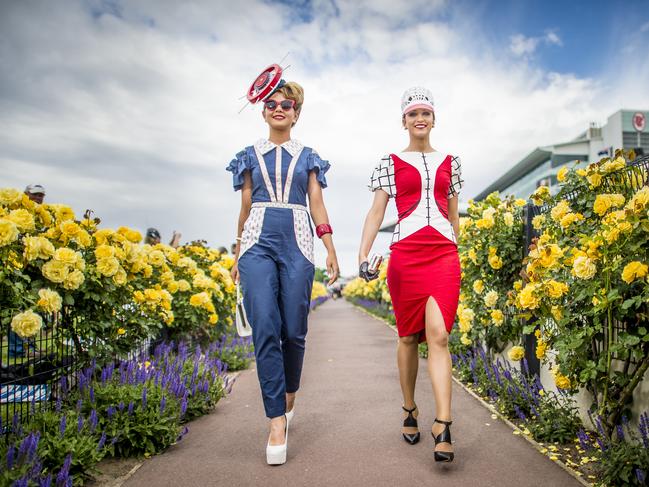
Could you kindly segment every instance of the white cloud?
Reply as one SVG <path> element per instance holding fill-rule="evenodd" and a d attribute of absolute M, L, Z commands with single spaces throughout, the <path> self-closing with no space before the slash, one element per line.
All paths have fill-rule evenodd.
<path fill-rule="evenodd" d="M 548 30 L 543 36 L 537 37 L 527 37 L 522 34 L 516 34 L 510 37 L 510 50 L 515 56 L 524 57 L 532 55 L 540 44 L 562 46 L 562 40 L 556 32 L 552 30 Z"/>
<path fill-rule="evenodd" d="M 234 240 L 240 196 L 232 192 L 230 175 L 224 169 L 235 153 L 267 133 L 257 107 L 250 107 L 238 116 L 242 94 L 261 68 L 291 52 L 286 78 L 298 81 L 305 87 L 307 103 L 293 135 L 333 163 L 325 196 L 344 273 L 353 273 L 362 224 L 372 196 L 365 188 L 372 166 L 386 152 L 401 150 L 408 142 L 400 126 L 399 100 L 404 88 L 418 84 L 428 85 L 435 94 L 438 123 L 433 135 L 433 146 L 462 156 L 467 184 L 462 196 L 466 201 L 537 145 L 568 139 L 623 106 L 649 106 L 646 87 L 648 59 L 601 81 L 541 71 L 530 63 L 513 62 L 497 48 L 483 41 L 478 20 L 439 21 L 449 5 L 444 2 L 412 1 L 408 10 L 394 2 L 315 1 L 310 22 L 290 21 L 296 14 L 289 7 L 264 1 L 228 2 L 163 2 L 150 0 L 124 3 L 116 15 L 98 13 L 102 4 L 94 4 L 95 18 L 84 1 L 64 9 L 38 9 L 28 2 L 4 3 L 0 15 L 0 185 L 22 187 L 34 181 L 47 186 L 49 202 L 69 202 L 79 212 L 92 207 L 107 226 L 129 225 L 142 230 L 156 225 L 167 239 L 175 228 L 187 239 L 206 238 L 212 246 L 228 245 Z M 390 237 L 382 234 L 375 248 L 385 252 Z M 324 264 L 324 251 L 318 245 L 317 264 Z M 558 43 L 558 39 L 546 33 L 543 43 Z"/>

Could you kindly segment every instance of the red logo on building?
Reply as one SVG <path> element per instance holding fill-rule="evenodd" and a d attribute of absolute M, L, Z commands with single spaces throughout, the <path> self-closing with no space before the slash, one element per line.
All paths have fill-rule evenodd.
<path fill-rule="evenodd" d="M 635 130 L 639 132 L 643 132 L 645 130 L 646 124 L 646 118 L 644 114 L 640 112 L 638 112 L 633 115 L 632 119 L 632 123 Z"/>

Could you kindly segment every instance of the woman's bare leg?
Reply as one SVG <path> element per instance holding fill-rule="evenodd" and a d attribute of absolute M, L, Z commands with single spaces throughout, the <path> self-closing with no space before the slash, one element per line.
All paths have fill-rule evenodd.
<path fill-rule="evenodd" d="M 448 344 L 448 336 L 442 314 L 436 301 L 431 297 L 428 301 L 426 307 L 426 334 L 428 345 L 428 369 L 432 384 L 436 407 L 436 418 L 445 421 L 451 421 L 451 404 L 452 364 Z M 436 437 L 444 430 L 445 426 L 438 423 L 433 423 L 432 432 Z M 440 443 L 435 449 L 439 451 L 453 452 L 452 446 L 447 443 Z"/>

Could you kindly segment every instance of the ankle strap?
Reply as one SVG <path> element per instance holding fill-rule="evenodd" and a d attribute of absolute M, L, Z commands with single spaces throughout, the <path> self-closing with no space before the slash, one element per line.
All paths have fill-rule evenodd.
<path fill-rule="evenodd" d="M 417 411 L 417 407 L 415 404 L 415 407 L 411 409 L 408 409 L 404 407 L 406 406 L 402 406 L 402 409 L 410 414 L 412 414 L 416 409 Z"/>
<path fill-rule="evenodd" d="M 446 421 L 440 420 L 436 418 L 435 418 L 434 422 L 435 422 L 448 426 L 452 425 L 453 422 L 451 421 Z"/>

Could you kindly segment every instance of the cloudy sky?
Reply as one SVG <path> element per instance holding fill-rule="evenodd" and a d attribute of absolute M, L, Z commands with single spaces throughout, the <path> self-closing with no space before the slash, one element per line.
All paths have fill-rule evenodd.
<path fill-rule="evenodd" d="M 433 147 L 461 156 L 467 184 L 461 198 L 466 201 L 537 146 L 571 139 L 593 122 L 602 122 L 620 108 L 649 110 L 649 1 L 543 1 L 395 0 L 233 1 L 111 0 L 61 1 L 1 0 L 0 11 L 0 186 L 22 187 L 35 181 L 47 187 L 47 201 L 70 203 L 79 214 L 91 207 L 106 226 L 159 227 L 166 241 L 174 229 L 182 232 L 183 240 L 206 239 L 211 246 L 229 245 L 235 237 L 239 200 L 224 169 L 237 151 L 268 134 L 256 105 L 238 114 L 246 88 L 261 69 L 290 53 L 285 78 L 302 83 L 307 100 L 293 136 L 333 163 L 325 196 L 343 272 L 353 274 L 361 226 L 372 196 L 365 188 L 371 168 L 382 155 L 407 146 L 406 134 L 400 129 L 399 101 L 403 90 L 414 85 L 428 86 L 435 95 L 437 126 L 433 133 Z M 389 236 L 380 236 L 374 248 L 385 252 Z M 321 266 L 325 259 L 320 247 L 315 255 Z"/>

